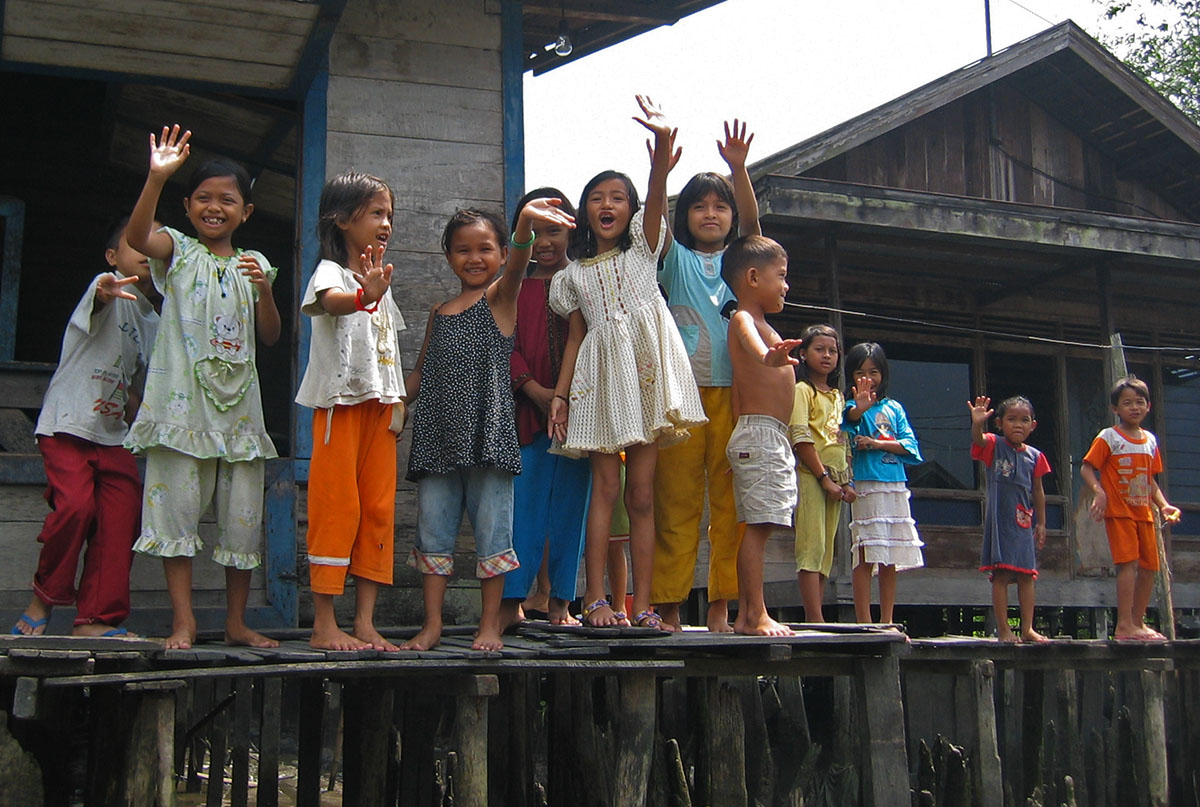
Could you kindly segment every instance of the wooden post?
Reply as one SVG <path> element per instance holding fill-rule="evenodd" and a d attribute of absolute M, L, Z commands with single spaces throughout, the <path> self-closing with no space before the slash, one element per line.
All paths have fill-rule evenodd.
<path fill-rule="evenodd" d="M 235 693 L 233 708 L 232 764 L 232 778 L 230 799 L 231 807 L 248 807 L 250 730 L 252 699 L 252 678 L 239 678 L 234 681 Z"/>
<path fill-rule="evenodd" d="M 975 769 L 975 779 L 979 788 L 977 803 L 982 807 L 1004 807 L 1001 764 L 997 739 L 994 694 L 995 667 L 991 660 L 972 662 L 970 679 L 976 730 L 976 746 L 974 750 L 972 763 Z"/>
<path fill-rule="evenodd" d="M 282 679 L 277 677 L 269 677 L 261 680 L 262 705 L 259 744 L 258 779 L 257 802 L 258 807 L 278 807 L 278 773 L 282 700 Z"/>
<path fill-rule="evenodd" d="M 656 694 L 654 673 L 650 672 L 621 673 L 618 677 L 620 688 L 620 727 L 615 758 L 616 768 L 614 778 L 614 804 L 618 807 L 645 807 L 648 787 L 650 767 L 654 751 Z"/>
<path fill-rule="evenodd" d="M 346 686 L 342 690 L 343 701 L 344 737 L 343 797 L 346 804 L 383 804 L 385 795 L 388 767 L 388 752 L 394 689 L 381 679 L 363 679 Z"/>
<path fill-rule="evenodd" d="M 300 708 L 298 736 L 298 762 L 296 807 L 320 807 L 320 774 L 322 723 L 325 710 L 324 681 L 319 678 L 303 678 L 300 685 Z"/>
<path fill-rule="evenodd" d="M 1144 670 L 1140 673 L 1143 696 L 1142 718 L 1147 777 L 1146 786 L 1150 807 L 1165 807 L 1168 803 L 1168 782 L 1166 733 L 1163 706 L 1163 689 L 1162 672 L 1158 670 Z"/>
<path fill-rule="evenodd" d="M 884 656 L 858 660 L 855 680 L 859 702 L 862 706 L 860 719 L 864 765 L 862 782 L 867 805 L 871 807 L 910 807 L 907 757 L 904 734 L 904 720 L 898 660 L 889 647 Z"/>
<path fill-rule="evenodd" d="M 180 680 L 128 684 L 120 691 L 98 687 L 92 690 L 92 709 L 93 733 L 89 769 L 87 802 L 91 804 L 116 805 L 125 804 L 152 807 L 172 807 L 175 803 L 173 762 L 174 754 L 174 690 L 184 685 Z"/>
<path fill-rule="evenodd" d="M 458 756 L 457 776 L 454 785 L 455 804 L 484 805 L 488 803 L 488 774 L 487 721 L 488 700 L 487 696 L 461 695 L 455 699 L 455 733 Z"/>
<path fill-rule="evenodd" d="M 224 800 L 224 771 L 226 758 L 229 718 L 226 708 L 213 707 L 217 709 L 209 723 L 208 729 L 209 747 L 209 763 L 206 793 L 206 807 L 222 807 Z M 230 693 L 230 679 L 220 678 L 214 684 L 214 704 L 222 704 Z"/>
<path fill-rule="evenodd" d="M 740 696 L 732 688 L 711 677 L 708 682 L 705 713 L 706 720 L 703 743 L 707 749 L 702 758 L 707 762 L 707 796 L 698 796 L 702 804 L 742 806 L 747 804 L 744 751 L 744 726 Z"/>

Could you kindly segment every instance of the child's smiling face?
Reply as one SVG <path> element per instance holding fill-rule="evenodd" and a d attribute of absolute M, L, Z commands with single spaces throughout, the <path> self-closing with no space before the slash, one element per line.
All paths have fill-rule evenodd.
<path fill-rule="evenodd" d="M 1015 404 L 1006 408 L 999 420 L 1000 431 L 1008 441 L 1015 445 L 1022 445 L 1034 430 L 1037 424 L 1029 407 L 1023 404 Z"/>
<path fill-rule="evenodd" d="M 563 268 L 568 262 L 567 253 L 570 231 L 563 225 L 553 222 L 539 221 L 533 222 L 532 229 L 535 238 L 532 250 L 532 258 L 540 268 L 555 270 Z"/>
<path fill-rule="evenodd" d="M 1150 409 L 1150 403 L 1138 390 L 1127 387 L 1122 389 L 1113 410 L 1123 424 L 1132 427 L 1139 427 L 1149 413 Z"/>
<path fill-rule="evenodd" d="M 859 366 L 853 370 L 852 377 L 855 388 L 860 392 L 878 389 L 882 381 L 882 373 L 878 365 L 871 358 L 865 358 Z"/>
<path fill-rule="evenodd" d="M 629 190 L 623 180 L 616 178 L 611 178 L 598 183 L 589 193 L 585 202 L 588 223 L 596 239 L 598 253 L 604 252 L 616 246 L 628 227 L 632 217 L 632 210 L 629 197 Z"/>
<path fill-rule="evenodd" d="M 722 248 L 732 227 L 733 211 L 729 204 L 711 191 L 690 206 L 687 212 L 687 226 L 697 249 L 706 252 L 716 251 Z"/>
<path fill-rule="evenodd" d="M 480 220 L 457 228 L 452 234 L 446 256 L 448 263 L 461 282 L 464 290 L 485 287 L 494 279 L 507 256 L 507 250 L 500 242 L 496 232 L 488 222 Z"/>
<path fill-rule="evenodd" d="M 206 179 L 198 185 L 190 196 L 184 199 L 185 211 L 201 242 L 208 245 L 228 242 L 234 232 L 251 214 L 254 206 L 245 202 L 234 176 L 214 176 Z"/>

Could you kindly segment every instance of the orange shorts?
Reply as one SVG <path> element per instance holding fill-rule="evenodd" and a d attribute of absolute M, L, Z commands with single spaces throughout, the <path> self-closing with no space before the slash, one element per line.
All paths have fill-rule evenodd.
<path fill-rule="evenodd" d="M 1153 522 L 1137 521 L 1127 518 L 1105 518 L 1105 527 L 1114 564 L 1119 565 L 1137 560 L 1140 567 L 1152 571 L 1158 571 L 1159 565 L 1155 530 Z"/>

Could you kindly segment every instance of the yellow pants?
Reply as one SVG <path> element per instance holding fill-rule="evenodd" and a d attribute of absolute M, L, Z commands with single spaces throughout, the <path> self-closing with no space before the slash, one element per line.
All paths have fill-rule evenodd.
<path fill-rule="evenodd" d="M 680 602 L 687 598 L 692 588 L 699 545 L 699 532 L 707 486 L 709 505 L 709 545 L 708 600 L 736 599 L 738 595 L 736 561 L 745 526 L 736 521 L 731 477 L 725 449 L 735 424 L 730 387 L 701 387 L 699 391 L 708 423 L 692 429 L 688 440 L 659 450 L 655 475 L 654 498 L 656 535 L 651 596 L 652 603 Z"/>

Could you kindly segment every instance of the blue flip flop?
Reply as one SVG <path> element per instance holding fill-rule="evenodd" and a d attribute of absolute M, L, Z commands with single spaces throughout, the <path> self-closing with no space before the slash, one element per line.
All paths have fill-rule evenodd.
<path fill-rule="evenodd" d="M 44 635 L 42 634 L 27 634 L 18 627 L 19 623 L 24 623 L 32 630 L 46 625 L 48 621 L 48 617 L 38 620 L 31 618 L 28 614 L 22 613 L 17 621 L 18 625 L 14 625 L 11 631 L 11 635 L 20 636 Z"/>
<path fill-rule="evenodd" d="M 104 632 L 99 636 L 104 637 L 120 637 L 127 636 L 129 632 L 125 627 L 116 627 Z"/>

